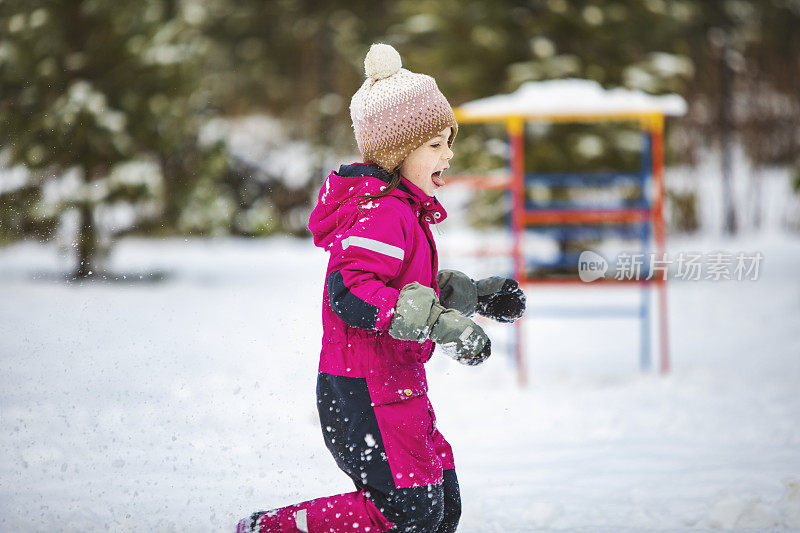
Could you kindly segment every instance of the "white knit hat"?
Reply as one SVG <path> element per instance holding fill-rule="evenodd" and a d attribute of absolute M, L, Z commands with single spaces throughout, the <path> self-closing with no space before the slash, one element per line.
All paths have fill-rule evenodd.
<path fill-rule="evenodd" d="M 402 162 L 409 153 L 429 140 L 448 126 L 453 127 L 448 143 L 452 146 L 458 127 L 453 111 L 443 94 L 439 91 L 434 79 L 426 75 L 413 73 L 403 68 L 399 53 L 390 45 L 373 43 L 364 60 L 367 79 L 351 99 L 350 109 L 356 141 L 365 162 L 374 162 L 390 172 Z"/>

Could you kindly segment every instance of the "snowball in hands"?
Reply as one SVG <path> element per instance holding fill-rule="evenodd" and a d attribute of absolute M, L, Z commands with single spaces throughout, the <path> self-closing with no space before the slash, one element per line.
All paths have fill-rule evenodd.
<path fill-rule="evenodd" d="M 429 338 L 441 346 L 445 353 L 463 364 L 476 365 L 488 358 L 491 352 L 491 342 L 481 327 L 455 309 L 447 309 L 440 305 L 433 289 L 414 282 L 407 285 L 401 290 L 390 327 L 389 333 L 392 337 L 402 340 L 422 341 Z"/>

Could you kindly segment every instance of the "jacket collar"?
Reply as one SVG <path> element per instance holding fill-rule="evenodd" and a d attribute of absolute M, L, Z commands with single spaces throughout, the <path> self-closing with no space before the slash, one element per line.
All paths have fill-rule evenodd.
<path fill-rule="evenodd" d="M 429 196 L 417 186 L 405 177 L 401 177 L 400 184 L 388 194 L 408 200 L 418 217 L 426 222 L 434 224 L 441 222 L 446 219 L 447 214 L 444 208 L 435 197 Z M 387 184 L 391 182 L 392 174 L 374 163 L 356 163 L 349 165 L 341 165 L 337 175 L 354 177 L 361 176 L 371 176 L 377 178 Z"/>

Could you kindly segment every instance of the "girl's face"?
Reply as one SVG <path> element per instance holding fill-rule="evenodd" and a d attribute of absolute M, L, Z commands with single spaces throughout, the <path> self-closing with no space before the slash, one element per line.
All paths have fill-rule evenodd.
<path fill-rule="evenodd" d="M 414 150 L 405 158 L 400 167 L 400 171 L 403 176 L 417 186 L 429 196 L 434 196 L 436 190 L 446 184 L 442 176 L 443 172 L 449 167 L 449 160 L 455 155 L 447 144 L 451 131 L 451 127 L 447 127 L 434 137 Z"/>

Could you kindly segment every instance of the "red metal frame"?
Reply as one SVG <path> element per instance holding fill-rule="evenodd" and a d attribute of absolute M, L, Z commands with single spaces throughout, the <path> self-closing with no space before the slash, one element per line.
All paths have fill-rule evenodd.
<path fill-rule="evenodd" d="M 651 125 L 652 145 L 654 192 L 653 212 L 652 212 L 657 254 L 662 257 L 666 250 L 666 229 L 664 217 L 664 201 L 665 197 L 664 182 L 663 116 L 659 116 Z M 662 374 L 668 373 L 670 369 L 668 327 L 666 283 L 659 283 L 658 287 L 659 301 L 659 328 L 660 350 L 660 370 Z"/>
<path fill-rule="evenodd" d="M 512 118 L 507 123 L 507 129 L 510 141 L 511 159 L 510 163 L 512 207 L 511 222 L 513 237 L 513 244 L 514 274 L 516 279 L 524 284 L 525 278 L 524 259 L 521 248 L 524 231 L 524 222 L 523 218 L 524 208 L 524 122 L 522 118 Z M 517 364 L 519 384 L 523 386 L 527 384 L 527 365 L 524 342 L 523 319 L 516 321 L 515 333 L 516 341 L 516 351 L 515 356 Z"/>
<path fill-rule="evenodd" d="M 476 189 L 497 190 L 508 190 L 510 186 L 511 180 L 510 175 L 506 174 L 487 174 L 483 175 L 463 175 L 447 176 L 447 185 L 456 185 L 463 184 L 468 185 L 472 188 Z"/>
<path fill-rule="evenodd" d="M 476 189 L 510 190 L 512 207 L 511 218 L 511 228 L 513 241 L 511 253 L 514 264 L 514 276 L 521 284 L 538 285 L 585 285 L 578 279 L 546 279 L 528 278 L 525 271 L 522 244 L 526 225 L 587 224 L 607 224 L 652 221 L 657 255 L 662 256 L 666 250 L 666 229 L 664 217 L 664 178 L 663 115 L 656 113 L 626 116 L 624 120 L 638 119 L 644 129 L 652 136 L 652 182 L 654 186 L 652 208 L 638 208 L 614 210 L 592 209 L 526 211 L 524 206 L 525 196 L 524 126 L 526 118 L 521 116 L 512 116 L 505 119 L 510 146 L 510 173 L 466 176 L 451 176 L 448 181 L 457 184 L 467 184 Z M 666 280 L 659 278 L 647 280 L 612 279 L 595 280 L 591 286 L 647 285 L 656 284 L 658 289 L 659 307 L 660 373 L 665 374 L 670 371 Z M 515 357 L 518 368 L 518 380 L 521 385 L 527 384 L 527 373 L 524 344 L 523 318 L 515 323 L 516 349 Z M 480 255 L 497 255 L 496 251 L 484 252 Z M 608 120 L 621 120 L 621 117 L 608 117 Z M 538 119 L 547 122 L 547 117 Z M 576 122 L 581 122 L 580 117 L 576 117 Z M 604 120 L 601 116 L 596 120 Z"/>
<path fill-rule="evenodd" d="M 615 210 L 585 209 L 570 211 L 558 210 L 544 210 L 533 212 L 522 212 L 521 218 L 524 225 L 531 224 L 549 225 L 564 224 L 598 224 L 629 223 L 646 221 L 651 215 L 648 209 L 638 208 L 636 209 Z"/>

